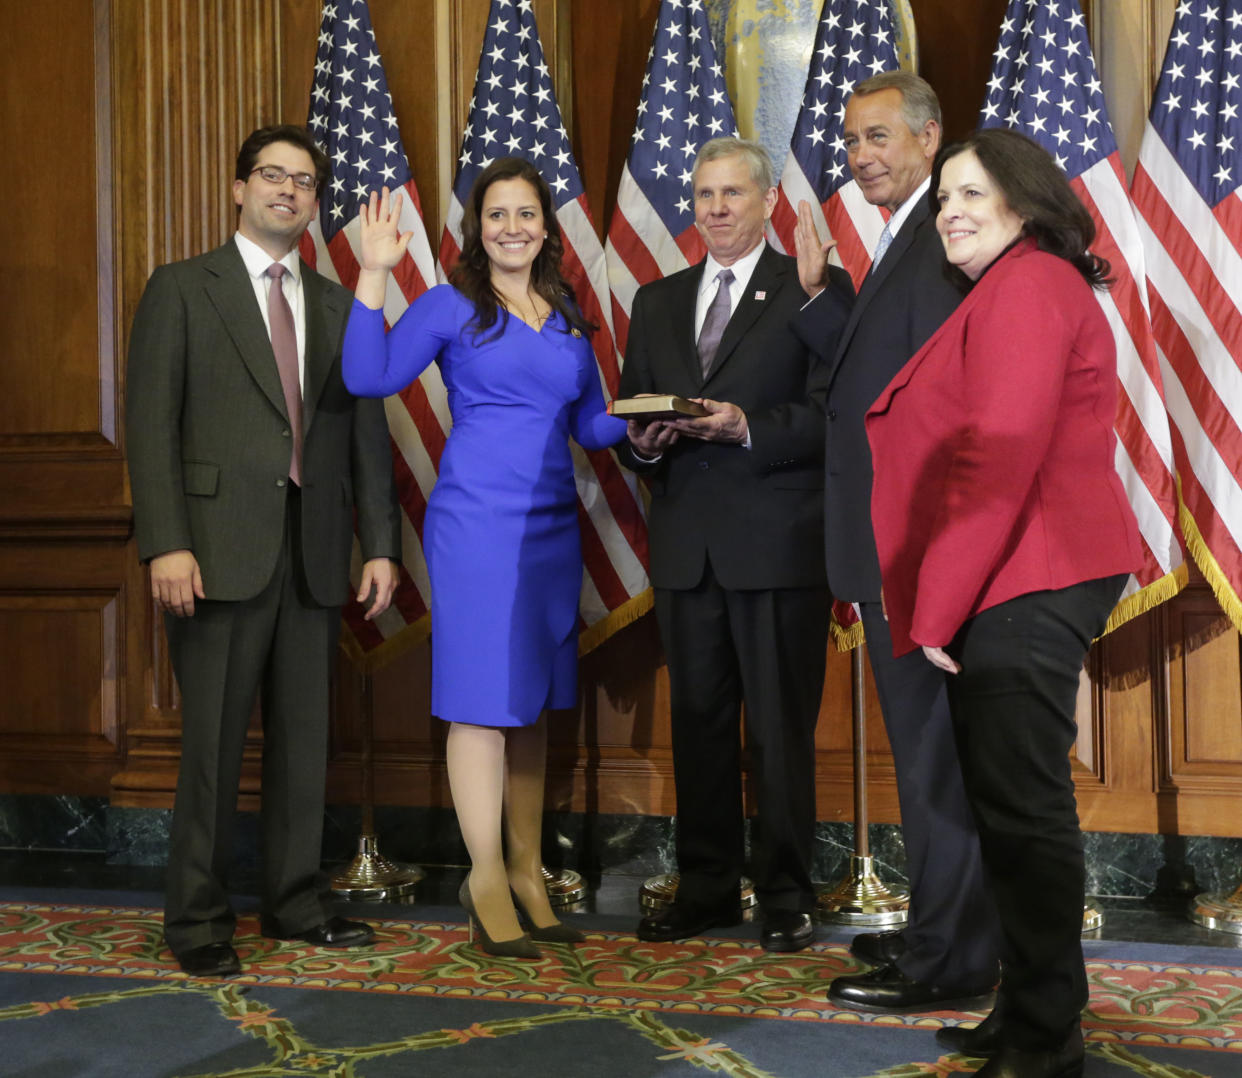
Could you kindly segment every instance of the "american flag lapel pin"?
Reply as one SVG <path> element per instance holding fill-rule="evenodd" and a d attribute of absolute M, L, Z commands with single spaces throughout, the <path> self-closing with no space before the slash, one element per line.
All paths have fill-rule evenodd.
<path fill-rule="evenodd" d="M 754 294 L 754 299 L 757 301 L 764 301 L 766 298 L 766 290 L 756 290 Z"/>

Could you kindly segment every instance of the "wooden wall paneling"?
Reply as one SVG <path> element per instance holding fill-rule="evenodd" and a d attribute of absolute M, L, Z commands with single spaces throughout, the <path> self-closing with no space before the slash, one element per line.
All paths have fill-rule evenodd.
<path fill-rule="evenodd" d="M 112 5 L 111 65 L 114 83 L 112 129 L 116 200 L 115 213 L 117 305 L 125 337 L 150 272 L 160 264 L 196 255 L 221 244 L 234 230 L 237 216 L 230 191 L 238 146 L 251 129 L 280 119 L 283 69 L 281 47 L 282 6 L 279 0 L 139 0 Z M 135 595 L 127 625 L 142 647 L 132 651 L 125 762 L 113 778 L 113 800 L 119 804 L 168 804 L 175 788 L 180 728 L 179 704 L 159 618 L 150 600 L 145 571 L 137 570 Z M 251 739 L 243 781 L 245 791 L 257 790 L 256 739 Z"/>
<path fill-rule="evenodd" d="M 1008 0 L 910 0 L 919 46 L 919 73 L 934 87 L 941 102 L 945 140 L 950 141 L 960 138 L 977 127 L 997 41 Z"/>
<path fill-rule="evenodd" d="M 124 616 L 129 590 L 124 540 L 87 539 L 4 543 L 0 569 L 0 645 L 6 657 L 5 687 L 0 706 L 0 790 L 105 795 L 111 775 L 121 763 L 125 736 L 123 721 L 127 695 L 127 643 Z"/>
<path fill-rule="evenodd" d="M 659 0 L 633 0 L 627 3 L 600 4 L 595 0 L 572 0 L 572 45 L 574 58 L 573 97 L 576 106 L 575 123 L 570 129 L 573 151 L 580 167 L 587 196 L 598 231 L 604 236 L 614 211 L 620 177 L 628 155 L 647 58 L 659 8 Z"/>
<path fill-rule="evenodd" d="M 124 548 L 129 528 L 121 455 L 117 445 L 116 350 L 112 274 L 110 9 L 105 0 L 81 1 L 48 13 L 23 7 L 6 12 L 9 48 L 0 78 L 6 107 L 0 114 L 0 141 L 21 151 L 20 167 L 32 194 L 11 212 L 4 246 L 0 250 L 0 341 L 5 353 L 0 364 L 0 638 L 7 661 L 4 695 L 0 696 L 0 789 L 101 794 L 120 759 L 126 689 L 124 652 L 127 599 Z"/>
<path fill-rule="evenodd" d="M 55 18 L 31 6 L 16 6 L 6 13 L 6 35 L 11 44 L 0 78 L 6 107 L 0 113 L 0 134 L 6 146 L 19 151 L 27 195 L 10 212 L 0 262 L 5 284 L 0 307 L 0 336 L 5 354 L 0 367 L 0 449 L 46 450 L 68 447 L 109 451 L 115 424 L 114 399 L 101 400 L 101 363 L 111 360 L 111 341 L 100 337 L 111 329 L 107 311 L 101 316 L 96 278 L 100 256 L 100 224 L 106 237 L 110 222 L 106 211 L 100 220 L 99 159 L 95 107 L 99 88 L 95 46 L 97 9 L 89 3 L 77 3 Z"/>

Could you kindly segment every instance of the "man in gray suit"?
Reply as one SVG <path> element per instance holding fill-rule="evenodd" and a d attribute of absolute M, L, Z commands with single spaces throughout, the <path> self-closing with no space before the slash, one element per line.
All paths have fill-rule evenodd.
<path fill-rule="evenodd" d="M 387 608 L 396 584 L 401 539 L 383 402 L 355 399 L 340 379 L 340 348 L 352 297 L 299 261 L 297 247 L 329 174 L 329 161 L 304 128 L 281 125 L 253 131 L 239 151 L 233 189 L 239 224 L 232 240 L 202 256 L 158 268 L 149 280 L 132 327 L 127 376 L 127 443 L 139 557 L 149 564 L 153 598 L 164 612 L 169 651 L 182 696 L 182 750 L 169 853 L 164 938 L 186 973 L 229 976 L 241 967 L 230 941 L 236 924 L 225 886 L 246 728 L 257 695 L 263 718 L 262 815 L 264 858 L 261 928 L 265 936 L 339 947 L 371 942 L 370 926 L 331 915 L 320 867 L 331 671 L 346 591 L 355 512 L 364 561 L 359 597 L 372 618 Z"/>

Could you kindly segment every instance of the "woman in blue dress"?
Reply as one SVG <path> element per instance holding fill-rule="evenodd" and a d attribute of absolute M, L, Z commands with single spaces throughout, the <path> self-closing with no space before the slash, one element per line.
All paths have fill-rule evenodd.
<path fill-rule="evenodd" d="M 625 436 L 625 423 L 607 415 L 586 321 L 572 301 L 559 269 L 562 244 L 549 189 L 534 166 L 520 158 L 501 158 L 480 173 L 462 213 L 462 252 L 448 285 L 435 286 L 416 301 L 385 336 L 382 310 L 388 274 L 404 253 L 410 234 L 397 231 L 401 195 L 372 194 L 361 215 L 360 272 L 344 345 L 343 374 L 351 393 L 383 397 L 403 389 L 434 360 L 444 380 L 453 423 L 427 507 L 423 538 L 432 591 L 432 714 L 450 723 L 446 753 L 451 792 L 472 868 L 459 893 L 488 954 L 539 958 L 535 942 L 578 942 L 582 934 L 558 922 L 547 900 L 540 848 L 546 752 L 545 710 L 576 704 L 577 612 L 582 573 L 576 490 L 568 438 L 591 450 L 610 446 Z M 513 897 L 525 912 L 531 931 L 523 932 Z"/>

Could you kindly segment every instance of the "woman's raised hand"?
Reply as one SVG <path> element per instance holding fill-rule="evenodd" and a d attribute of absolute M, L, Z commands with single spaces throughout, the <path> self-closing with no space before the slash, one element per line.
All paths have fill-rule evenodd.
<path fill-rule="evenodd" d="M 359 262 L 362 269 L 389 271 L 399 263 L 414 232 L 399 233 L 399 216 L 403 193 L 397 191 L 392 193 L 384 186 L 379 192 L 372 192 L 361 208 L 360 227 Z"/>

